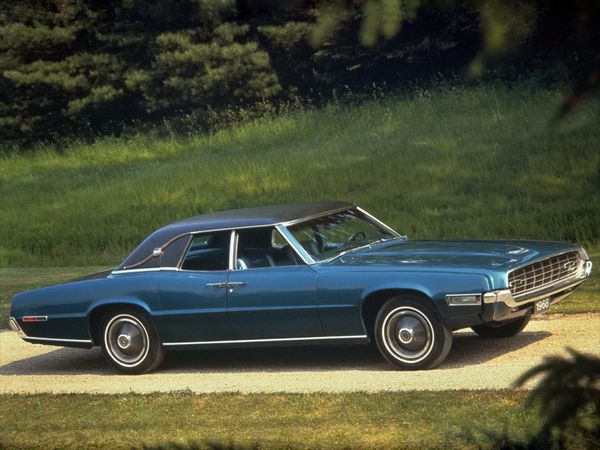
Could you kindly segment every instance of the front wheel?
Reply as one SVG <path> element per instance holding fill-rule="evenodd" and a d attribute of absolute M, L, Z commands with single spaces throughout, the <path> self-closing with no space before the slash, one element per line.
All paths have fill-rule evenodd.
<path fill-rule="evenodd" d="M 486 338 L 505 338 L 514 336 L 521 332 L 529 322 L 532 314 L 526 314 L 525 316 L 505 323 L 497 323 L 483 324 L 471 327 L 472 330 L 480 336 Z"/>
<path fill-rule="evenodd" d="M 428 369 L 437 366 L 445 359 L 449 352 L 452 344 L 452 333 L 444 324 L 435 307 L 426 300 L 416 296 L 397 296 L 388 301 L 380 310 L 375 321 L 375 335 L 378 348 L 384 357 L 395 366 L 405 369 Z"/>
<path fill-rule="evenodd" d="M 158 334 L 150 320 L 145 314 L 134 310 L 121 310 L 109 313 L 103 321 L 101 346 L 105 359 L 114 367 L 120 371 L 129 374 L 140 374 L 152 371 L 160 365 L 165 355 L 165 351 L 159 339 Z"/>

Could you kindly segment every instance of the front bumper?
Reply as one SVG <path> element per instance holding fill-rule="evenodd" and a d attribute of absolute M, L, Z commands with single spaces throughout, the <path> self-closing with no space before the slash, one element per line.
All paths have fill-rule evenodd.
<path fill-rule="evenodd" d="M 509 289 L 498 290 L 484 293 L 482 299 L 483 307 L 483 311 L 481 315 L 483 322 L 493 322 L 509 320 L 533 313 L 534 303 L 540 300 L 549 299 L 551 305 L 556 303 L 563 299 L 570 294 L 590 275 L 592 266 L 591 261 L 583 261 L 581 269 L 576 276 L 563 281 L 560 283 L 529 293 L 524 294 L 517 297 L 513 297 Z"/>

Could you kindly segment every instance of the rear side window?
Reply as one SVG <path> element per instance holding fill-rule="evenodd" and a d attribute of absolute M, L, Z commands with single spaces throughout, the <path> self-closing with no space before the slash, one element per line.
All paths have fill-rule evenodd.
<path fill-rule="evenodd" d="M 230 231 L 223 231 L 221 232 L 207 233 L 194 235 L 182 264 L 182 269 L 187 270 L 209 271 L 224 270 L 228 269 Z"/>

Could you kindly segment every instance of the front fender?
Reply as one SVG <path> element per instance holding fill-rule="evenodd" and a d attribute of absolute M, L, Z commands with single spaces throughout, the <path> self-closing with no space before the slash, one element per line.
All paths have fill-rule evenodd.
<path fill-rule="evenodd" d="M 430 299 L 449 328 L 454 328 L 458 318 L 464 315 L 478 314 L 481 307 L 448 307 L 445 302 L 445 294 L 481 293 L 490 289 L 490 281 L 484 274 L 443 271 L 431 272 L 384 270 L 342 270 L 338 267 L 320 267 L 318 283 L 318 300 L 321 313 L 321 318 L 326 334 L 337 335 L 357 335 L 365 332 L 362 313 L 364 304 L 385 291 L 389 293 L 407 291 L 417 292 Z"/>
<path fill-rule="evenodd" d="M 456 329 L 468 317 L 478 316 L 482 311 L 482 305 L 456 306 L 448 306 L 445 299 L 447 294 L 468 294 L 475 293 L 480 294 L 491 289 L 488 277 L 482 274 L 447 272 L 422 272 L 420 273 L 412 273 L 408 276 L 395 278 L 384 282 L 374 283 L 366 287 L 363 292 L 361 309 L 365 309 L 365 304 L 376 297 L 380 301 L 382 292 L 392 293 L 411 292 L 420 294 L 431 301 L 436 308 L 442 319 L 449 329 Z"/>

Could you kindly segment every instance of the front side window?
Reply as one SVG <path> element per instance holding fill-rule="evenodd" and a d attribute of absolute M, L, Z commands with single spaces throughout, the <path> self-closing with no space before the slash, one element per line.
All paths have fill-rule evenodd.
<path fill-rule="evenodd" d="M 209 271 L 224 270 L 228 269 L 229 263 L 229 251 L 230 231 L 222 231 L 220 232 L 206 233 L 194 235 L 182 264 L 182 269 L 186 270 Z"/>
<path fill-rule="evenodd" d="M 238 235 L 236 266 L 238 270 L 253 268 L 257 268 L 286 266 L 302 264 L 300 258 L 287 242 L 275 228 L 258 228 L 254 229 L 239 230 Z"/>
<path fill-rule="evenodd" d="M 349 210 L 313 219 L 289 226 L 287 228 L 304 249 L 317 261 L 328 259 L 350 250 L 376 242 L 399 237 L 398 235 L 380 225 L 359 211 L 355 210 Z"/>

